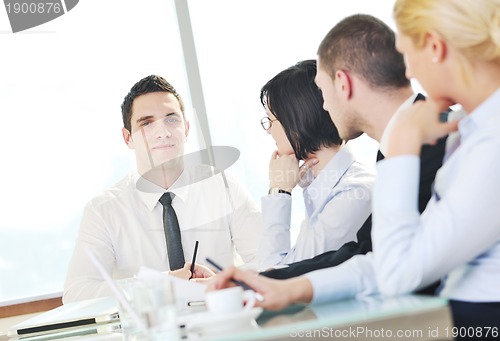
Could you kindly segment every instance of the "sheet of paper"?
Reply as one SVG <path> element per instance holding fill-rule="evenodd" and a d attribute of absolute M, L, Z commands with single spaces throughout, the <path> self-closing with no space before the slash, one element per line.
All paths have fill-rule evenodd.
<path fill-rule="evenodd" d="M 165 280 L 170 282 L 173 286 L 175 297 L 179 313 L 187 309 L 188 307 L 187 303 L 193 301 L 204 301 L 205 295 L 206 285 L 192 281 L 172 276 L 166 275 L 165 273 L 145 267 L 141 267 L 137 275 L 137 278 L 145 281 L 154 280 Z"/>

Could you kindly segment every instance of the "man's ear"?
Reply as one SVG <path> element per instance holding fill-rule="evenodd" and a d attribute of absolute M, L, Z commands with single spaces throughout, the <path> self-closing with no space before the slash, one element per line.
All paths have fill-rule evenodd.
<path fill-rule="evenodd" d="M 187 140 L 190 128 L 190 123 L 187 119 L 185 122 L 185 135 L 184 142 L 187 142 Z"/>
<path fill-rule="evenodd" d="M 347 99 L 350 99 L 352 96 L 352 87 L 351 78 L 350 78 L 348 73 L 343 70 L 337 70 L 335 74 L 335 86 L 338 91 Z"/>
<path fill-rule="evenodd" d="M 134 149 L 134 145 L 133 140 L 131 134 L 129 130 L 125 128 L 122 128 L 122 134 L 124 141 L 127 145 L 129 149 Z"/>

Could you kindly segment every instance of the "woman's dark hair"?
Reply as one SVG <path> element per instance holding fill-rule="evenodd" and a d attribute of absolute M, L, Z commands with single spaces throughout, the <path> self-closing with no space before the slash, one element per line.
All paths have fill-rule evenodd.
<path fill-rule="evenodd" d="M 316 152 L 322 147 L 330 147 L 334 145 L 340 145 L 342 141 L 339 136 L 338 132 L 329 115 L 323 108 L 323 100 L 321 92 L 316 85 L 314 81 L 317 69 L 315 60 L 305 60 L 279 73 L 261 88 L 260 99 L 263 106 L 268 108 L 269 110 L 283 126 L 286 135 L 291 144 L 297 159 L 302 160 L 306 159 L 308 154 Z"/>

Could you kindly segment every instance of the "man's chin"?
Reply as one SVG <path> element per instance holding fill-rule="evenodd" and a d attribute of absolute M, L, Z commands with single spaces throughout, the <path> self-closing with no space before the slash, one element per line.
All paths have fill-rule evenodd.
<path fill-rule="evenodd" d="M 158 168 L 166 169 L 170 169 L 175 168 L 182 167 L 183 163 L 183 156 L 180 156 L 172 158 L 167 158 L 160 160 L 158 160 L 155 164 L 156 166 L 152 169 L 160 169 Z"/>
<path fill-rule="evenodd" d="M 144 169 L 140 171 L 141 177 L 161 187 L 166 188 L 172 184 L 169 182 L 173 180 L 169 177 L 177 177 L 182 171 L 184 166 L 182 157 L 178 157 L 173 159 L 167 159 L 162 162 L 157 162 L 156 166 Z"/>
<path fill-rule="evenodd" d="M 157 158 L 149 162 L 147 163 L 149 164 L 144 164 L 145 167 L 139 167 L 142 169 L 142 173 L 165 169 L 175 169 L 180 167 L 181 169 L 183 166 L 183 156 L 177 156 L 179 157 L 161 158 Z"/>
<path fill-rule="evenodd" d="M 363 132 L 355 131 L 356 132 L 351 132 L 343 133 L 339 132 L 340 137 L 344 142 L 345 143 L 349 141 L 357 138 L 363 134 Z"/>

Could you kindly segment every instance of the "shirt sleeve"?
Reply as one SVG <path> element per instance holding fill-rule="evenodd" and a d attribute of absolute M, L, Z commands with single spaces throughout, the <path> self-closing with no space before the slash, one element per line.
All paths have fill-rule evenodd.
<path fill-rule="evenodd" d="M 258 267 L 258 247 L 261 236 L 262 224 L 261 213 L 258 207 L 244 187 L 233 178 L 227 176 L 228 183 L 230 187 L 230 192 L 234 210 L 230 224 L 231 236 L 235 249 L 244 262 L 243 267 L 256 270 Z"/>
<path fill-rule="evenodd" d="M 289 251 L 291 247 L 291 238 L 290 231 L 291 215 L 292 199 L 291 195 L 280 193 L 270 195 L 266 196 L 261 199 L 262 217 L 263 225 L 261 241 L 259 247 L 259 269 L 264 270 L 268 269 L 280 263 Z"/>
<path fill-rule="evenodd" d="M 477 257 L 487 251 L 500 240 L 498 198 L 500 190 L 500 182 L 496 180 L 500 163 L 500 158 L 490 157 L 496 154 L 500 146 L 493 141 L 485 139 L 484 141 L 476 141 L 473 147 L 462 149 L 460 155 L 454 155 L 453 165 L 445 164 L 436 177 L 437 188 L 440 199 L 432 198 L 423 214 L 419 215 L 417 207 L 418 156 L 397 156 L 378 163 L 378 175 L 374 190 L 374 224 L 372 232 L 375 258 L 375 271 L 379 288 L 383 293 L 392 295 L 411 292 L 432 282 L 460 266 L 472 261 Z"/>
<path fill-rule="evenodd" d="M 264 197 L 262 201 L 263 223 L 263 236 L 259 253 L 261 270 L 266 270 L 277 265 L 289 264 L 311 258 L 328 251 L 337 250 L 345 244 L 357 240 L 356 234 L 371 213 L 371 186 L 373 182 L 373 175 L 371 174 L 357 178 L 347 176 L 339 185 L 332 188 L 325 198 L 320 202 L 316 201 L 316 207 L 313 212 L 313 202 L 318 193 L 314 190 L 307 192 L 310 188 L 306 190 L 304 197 L 307 215 L 303 221 L 300 230 L 295 246 L 291 249 L 290 233 L 291 199 L 290 195 L 278 194 Z"/>
<path fill-rule="evenodd" d="M 365 255 L 357 255 L 337 266 L 323 269 L 311 272 L 304 275 L 311 283 L 313 288 L 313 297 L 312 304 L 319 304 L 332 301 L 356 297 L 357 298 L 375 294 L 378 293 L 375 277 L 373 263 L 373 254 L 369 253 Z"/>
<path fill-rule="evenodd" d="M 313 219 L 306 218 L 302 224 L 300 233 L 295 246 L 286 256 L 281 262 L 287 264 L 315 257 L 316 255 L 333 250 L 337 250 L 345 244 L 349 242 L 357 240 L 356 234 L 371 213 L 371 192 L 370 187 L 365 184 L 353 184 L 339 192 L 335 192 L 333 196 L 329 198 L 320 211 Z"/>
<path fill-rule="evenodd" d="M 65 303 L 99 297 L 112 295 L 110 288 L 104 280 L 95 266 L 91 261 L 86 252 L 86 248 L 90 249 L 103 265 L 107 272 L 111 274 L 115 260 L 114 252 L 111 246 L 112 245 L 103 220 L 96 211 L 92 204 L 88 204 L 85 209 L 78 234 L 74 251 L 69 264 L 66 280 L 64 286 L 63 302 Z"/>

